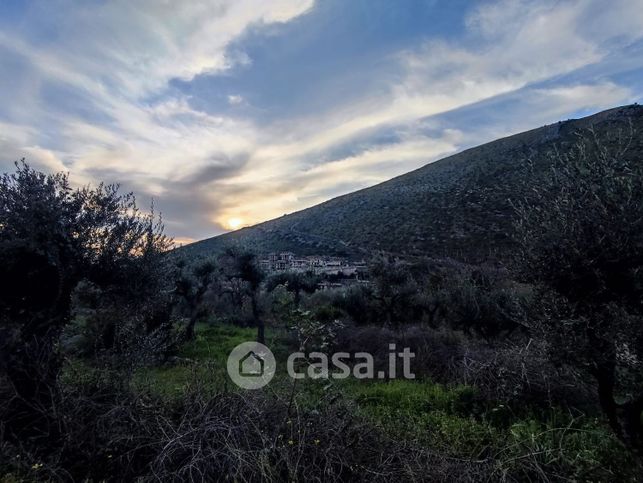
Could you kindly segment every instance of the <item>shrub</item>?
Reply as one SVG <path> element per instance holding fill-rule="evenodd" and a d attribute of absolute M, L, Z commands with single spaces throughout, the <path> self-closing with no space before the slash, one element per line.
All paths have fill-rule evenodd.
<path fill-rule="evenodd" d="M 445 272 L 437 290 L 437 296 L 444 322 L 454 329 L 480 335 L 488 340 L 512 334 L 514 331 L 526 329 L 527 322 L 526 313 L 526 300 L 521 296 L 512 282 L 508 279 L 507 274 L 489 267 L 479 266 L 470 266 L 459 264 L 451 267 Z"/>
<path fill-rule="evenodd" d="M 339 331 L 335 340 L 335 349 L 352 353 L 366 351 L 373 355 L 376 370 L 387 370 L 389 353 L 388 345 L 393 342 L 399 348 L 408 347 L 416 355 L 411 361 L 411 368 L 416 377 L 447 384 L 462 384 L 475 387 L 478 403 L 494 407 L 498 404 L 510 405 L 515 408 L 536 407 L 543 409 L 556 406 L 592 411 L 597 406 L 592 402 L 591 393 L 595 388 L 590 382 L 578 377 L 578 373 L 567 367 L 557 366 L 550 361 L 546 344 L 531 339 L 490 343 L 449 329 L 432 329 L 422 326 L 415 325 L 398 332 L 385 328 L 372 326 L 366 327 L 349 326 Z"/>

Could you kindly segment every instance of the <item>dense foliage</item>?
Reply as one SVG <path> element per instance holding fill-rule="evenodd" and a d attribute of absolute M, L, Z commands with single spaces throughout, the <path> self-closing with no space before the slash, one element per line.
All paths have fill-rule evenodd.
<path fill-rule="evenodd" d="M 543 328 L 552 345 L 552 352 L 563 361 L 581 367 L 597 380 L 600 403 L 615 432 L 629 444 L 643 450 L 643 278 L 643 164 L 640 159 L 629 161 L 627 153 L 632 141 L 632 131 L 614 139 L 597 138 L 594 132 L 590 132 L 572 149 L 555 155 L 551 170 L 517 206 L 519 217 L 517 223 L 520 246 L 518 264 L 524 276 L 543 292 L 548 290 L 554 293 L 552 313 L 543 318 Z"/>
<path fill-rule="evenodd" d="M 2 175 L 0 181 L 0 371 L 14 394 L 3 412 L 4 430 L 12 437 L 28 434 L 47 433 L 57 400 L 57 380 L 63 363 L 59 347 L 61 334 L 72 319 L 72 295 L 81 293 L 93 310 L 88 317 L 98 332 L 102 349 L 130 348 L 137 337 L 147 342 L 149 335 L 168 324 L 168 315 L 160 313 L 163 307 L 153 303 L 163 284 L 162 255 L 169 247 L 169 240 L 162 235 L 162 226 L 150 215 L 144 215 L 137 209 L 133 195 L 119 195 L 116 186 L 101 185 L 95 188 L 72 189 L 66 174 L 44 175 L 21 162 L 14 173 Z"/>

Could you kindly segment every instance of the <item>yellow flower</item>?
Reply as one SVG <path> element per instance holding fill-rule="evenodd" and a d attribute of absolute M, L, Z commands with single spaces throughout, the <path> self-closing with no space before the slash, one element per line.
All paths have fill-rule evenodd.
<path fill-rule="evenodd" d="M 314 442 L 317 446 L 318 445 L 320 444 L 320 440 L 319 439 L 315 439 Z"/>
<path fill-rule="evenodd" d="M 293 445 L 294 443 L 294 441 L 293 440 L 289 440 L 288 443 L 289 445 Z"/>

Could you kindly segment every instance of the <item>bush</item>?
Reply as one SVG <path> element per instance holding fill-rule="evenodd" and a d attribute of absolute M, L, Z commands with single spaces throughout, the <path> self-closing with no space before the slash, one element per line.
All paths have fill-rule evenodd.
<path fill-rule="evenodd" d="M 59 411 L 60 421 L 65 437 L 47 446 L 33 446 L 28 441 L 19 445 L 0 440 L 0 469 L 19 479 L 43 480 L 106 481 L 142 480 L 181 481 L 220 479 L 238 481 L 377 481 L 428 479 L 446 481 L 470 481 L 485 473 L 486 464 L 457 462 L 387 436 L 356 415 L 352 407 L 342 402 L 319 401 L 315 408 L 302 409 L 293 399 L 289 402 L 260 393 L 251 395 L 223 394 L 207 397 L 197 383 L 185 396 L 170 406 L 134 393 L 121 383 L 116 373 L 93 372 L 81 385 L 66 390 Z"/>
<path fill-rule="evenodd" d="M 437 289 L 437 295 L 444 323 L 457 330 L 479 335 L 489 340 L 503 336 L 507 336 L 518 330 L 524 331 L 527 325 L 526 308 L 527 302 L 505 273 L 489 267 L 454 264 L 444 274 Z"/>
<path fill-rule="evenodd" d="M 567 367 L 554 365 L 549 358 L 547 345 L 534 340 L 496 342 L 492 343 L 447 329 L 433 329 L 415 325 L 398 332 L 382 327 L 357 327 L 351 326 L 339 331 L 335 340 L 335 350 L 353 353 L 365 350 L 374 356 L 375 370 L 387 370 L 389 353 L 388 344 L 395 343 L 398 349 L 408 346 L 415 355 L 411 362 L 411 368 L 417 378 L 427 379 L 446 384 L 462 384 L 475 387 L 477 396 L 484 405 L 494 407 L 498 404 L 509 405 L 519 410 L 525 407 L 546 409 L 557 406 L 593 412 L 596 408 L 591 396 L 594 386 L 591 382 L 578 377 L 578 373 Z"/>
<path fill-rule="evenodd" d="M 373 300 L 373 292 L 370 286 L 357 285 L 343 290 L 333 292 L 332 304 L 340 309 L 358 325 L 377 324 L 382 324 L 381 316 L 376 305 Z"/>
<path fill-rule="evenodd" d="M 132 369 L 140 365 L 146 365 L 165 361 L 176 352 L 181 341 L 181 327 L 172 315 L 172 307 L 169 299 L 162 294 L 151 294 L 135 304 L 127 304 L 122 298 L 102 289 L 87 281 L 82 281 L 76 288 L 72 296 L 74 317 L 63 331 L 60 344 L 67 355 L 94 359 L 102 364 Z"/>

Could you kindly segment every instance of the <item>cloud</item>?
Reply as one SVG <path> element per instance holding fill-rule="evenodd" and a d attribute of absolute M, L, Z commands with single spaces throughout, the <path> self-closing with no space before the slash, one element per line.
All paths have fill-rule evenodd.
<path fill-rule="evenodd" d="M 69 170 L 76 182 L 117 181 L 140 194 L 145 202 L 154 197 L 171 234 L 189 240 L 222 232 L 229 217 L 254 223 L 300 209 L 351 190 L 375 184 L 466 147 L 589 109 L 598 110 L 635 99 L 635 93 L 610 77 L 610 68 L 629 65 L 619 56 L 643 37 L 643 10 L 638 0 L 615 0 L 607 12 L 599 1 L 490 1 L 470 10 L 462 20 L 465 32 L 457 38 L 425 37 L 425 41 L 395 51 L 386 60 L 390 69 L 375 88 L 365 88 L 349 102 L 337 102 L 330 92 L 313 104 L 324 108 L 259 123 L 251 92 L 234 88 L 218 93 L 223 104 L 197 106 L 189 92 L 191 83 L 250 71 L 254 61 L 243 45 L 244 35 L 282 26 L 304 15 L 315 17 L 313 0 L 159 2 L 150 0 L 83 3 L 54 0 L 33 3 L 22 23 L 32 29 L 0 28 L 0 59 L 19 66 L 18 80 L 0 91 L 0 150 L 11 160 L 25 156 L 46 170 Z M 363 82 L 368 73 L 355 72 L 351 82 Z M 26 30 L 45 33 L 25 35 Z"/>
<path fill-rule="evenodd" d="M 54 42 L 31 45 L 5 37 L 2 41 L 42 62 L 38 64 L 51 74 L 79 85 L 102 85 L 104 89 L 132 98 L 138 98 L 164 88 L 169 80 L 179 78 L 187 81 L 199 74 L 220 72 L 251 61 L 245 53 L 228 49 L 229 45 L 251 26 L 289 21 L 312 8 L 312 0 L 274 0 L 267 2 L 252 0 L 181 2 L 160 2 L 153 0 L 142 0 L 135 2 L 124 0 L 79 5 L 75 2 L 54 0 L 37 3 L 31 14 L 46 17 L 57 24 L 57 34 Z"/>
<path fill-rule="evenodd" d="M 621 14 L 606 19 L 588 20 L 591 5 L 587 2 L 515 2 L 504 1 L 477 8 L 467 18 L 468 32 L 465 41 L 450 42 L 432 40 L 415 49 L 398 54 L 401 71 L 398 82 L 391 85 L 388 96 L 365 97 L 348 106 L 333 106 L 329 112 L 278 124 L 268 129 L 270 139 L 285 139 L 285 143 L 262 143 L 252 155 L 246 170 L 225 183 L 238 186 L 238 192 L 231 190 L 227 193 L 230 210 L 243 206 L 245 217 L 258 221 L 322 201 L 310 192 L 332 193 L 332 185 L 341 185 L 345 179 L 360 180 L 352 185 L 362 187 L 379 182 L 436 159 L 436 152 L 441 155 L 504 135 L 517 132 L 519 125 L 527 129 L 542 122 L 553 122 L 561 116 L 583 109 L 607 108 L 632 99 L 630 90 L 608 81 L 584 84 L 574 83 L 548 87 L 536 87 L 539 83 L 564 76 L 584 67 L 598 63 L 621 45 L 626 45 L 640 37 L 640 28 L 623 37 L 613 23 L 630 12 L 641 19 L 633 2 L 624 2 L 613 8 Z M 380 132 L 411 128 L 424 120 L 512 94 L 522 96 L 524 109 L 513 109 L 514 117 L 498 121 L 492 131 L 485 126 L 467 126 L 466 135 L 458 131 L 445 142 L 444 138 L 428 138 L 420 134 L 375 148 L 365 145 L 361 152 L 345 158 L 329 158 L 325 155 L 331 149 Z M 297 182 L 292 189 L 263 202 L 255 197 L 257 184 L 271 184 L 284 177 Z M 221 218 L 229 216 L 227 207 Z"/>
<path fill-rule="evenodd" d="M 13 169 L 13 163 L 27 157 L 28 163 L 34 167 L 48 172 L 67 171 L 67 167 L 63 163 L 59 155 L 52 151 L 30 143 L 30 139 L 34 137 L 34 133 L 29 127 L 0 123 L 0 151 L 4 157 L 0 160 L 0 167 L 4 170 L 9 170 Z"/>
<path fill-rule="evenodd" d="M 26 13 L 25 23 L 56 25 L 56 33 L 51 39 L 26 36 L 7 27 L 0 30 L 0 58 L 20 58 L 24 66 L 22 87 L 13 92 L 11 100 L 0 95 L 3 106 L 21 106 L 1 109 L 3 155 L 12 159 L 27 156 L 33 164 L 48 170 L 69 169 L 75 182 L 82 183 L 103 179 L 122 183 L 126 189 L 134 189 L 144 197 L 168 198 L 158 204 L 173 215 L 167 219 L 168 226 L 182 227 L 171 234 L 187 236 L 213 229 L 207 212 L 216 208 L 209 195 L 193 188 L 232 173 L 253 145 L 255 134 L 251 122 L 233 119 L 192 109 L 186 96 L 169 90 L 169 82 L 175 79 L 191 80 L 197 75 L 220 73 L 252 61 L 245 53 L 229 45 L 250 28 L 291 21 L 311 8 L 312 0 L 184 2 L 180 4 L 142 0 L 138 2 L 121 1 L 81 5 L 65 1 L 37 2 Z M 199 223 L 191 227 L 176 220 L 185 218 L 175 208 L 177 204 L 187 211 L 200 210 Z M 64 89 L 64 97 L 47 98 L 46 92 Z M 55 151 L 40 146 L 43 137 L 57 146 Z M 84 108 L 81 113 L 69 108 L 71 100 Z M 177 194 L 178 186 L 187 191 L 187 196 Z"/>
<path fill-rule="evenodd" d="M 549 118 L 562 116 L 566 113 L 573 112 L 582 109 L 601 110 L 613 107 L 625 101 L 633 101 L 633 96 L 630 89 L 615 84 L 611 82 L 603 82 L 594 84 L 587 84 L 567 85 L 545 89 L 533 89 L 530 93 L 528 103 L 538 103 L 542 110 L 546 110 L 546 114 Z"/>
<path fill-rule="evenodd" d="M 242 96 L 238 95 L 228 95 L 227 100 L 228 98 L 228 103 L 231 105 L 236 105 L 241 104 L 244 102 L 244 98 Z"/>
<path fill-rule="evenodd" d="M 433 137 L 425 136 L 420 137 L 404 136 L 400 142 L 367 149 L 357 154 L 334 160 L 285 176 L 276 175 L 264 178 L 260 183 L 253 180 L 241 181 L 241 177 L 225 184 L 225 195 L 216 220 L 221 224 L 235 215 L 251 222 L 261 221 L 256 215 L 265 216 L 268 212 L 272 218 L 292 211 L 293 206 L 300 208 L 316 204 L 345 193 L 348 186 L 353 190 L 364 188 L 413 169 L 452 153 L 457 150 L 457 144 L 461 139 L 462 133 L 456 130 L 446 130 Z"/>

